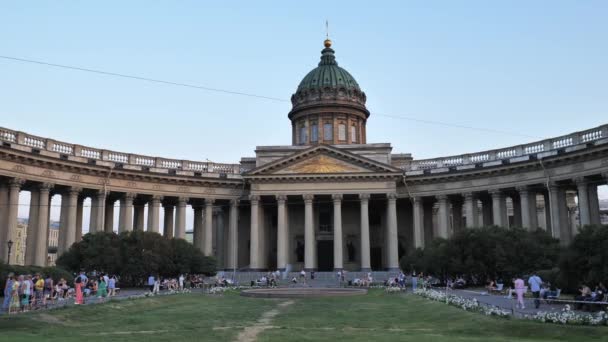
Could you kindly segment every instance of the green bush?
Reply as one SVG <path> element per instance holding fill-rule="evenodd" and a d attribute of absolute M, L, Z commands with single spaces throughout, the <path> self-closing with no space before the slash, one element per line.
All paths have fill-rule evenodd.
<path fill-rule="evenodd" d="M 582 228 L 562 255 L 559 262 L 560 270 L 558 285 L 564 290 L 571 292 L 575 292 L 580 285 L 585 284 L 592 288 L 600 282 L 608 285 L 608 225 L 599 226 L 586 226 Z"/>
<path fill-rule="evenodd" d="M 448 240 L 439 238 L 429 242 L 425 248 L 411 251 L 399 261 L 403 270 L 407 272 L 415 271 L 427 273 L 437 276 L 443 279 L 460 275 L 475 283 L 482 284 L 488 279 L 502 279 L 508 283 L 513 276 L 523 276 L 539 270 L 553 269 L 557 264 L 560 252 L 559 242 L 548 235 L 545 231 L 539 230 L 532 232 L 519 228 L 503 228 L 494 226 L 474 229 L 465 229 L 458 232 Z"/>
<path fill-rule="evenodd" d="M 150 274 L 166 277 L 175 277 L 181 273 L 214 275 L 216 271 L 215 258 L 204 256 L 201 251 L 183 239 L 165 238 L 158 233 L 134 231 L 119 234 L 102 232 L 91 234 L 86 234 L 81 241 L 72 245 L 69 250 L 60 256 L 57 261 L 57 265 L 74 272 L 84 270 L 88 272 L 95 271 L 119 275 L 122 286 L 137 286 L 142 284 Z"/>

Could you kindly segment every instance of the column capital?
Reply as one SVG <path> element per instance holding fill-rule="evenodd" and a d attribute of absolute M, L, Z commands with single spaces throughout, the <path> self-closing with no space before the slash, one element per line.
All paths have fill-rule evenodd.
<path fill-rule="evenodd" d="M 560 188 L 560 186 L 554 181 L 550 182 L 549 181 L 548 190 L 551 192 L 557 192 Z"/>
<path fill-rule="evenodd" d="M 237 207 L 239 205 L 240 201 L 239 199 L 231 199 L 230 201 L 230 205 L 234 207 Z"/>
<path fill-rule="evenodd" d="M 371 196 L 369 193 L 363 193 L 359 194 L 359 199 L 362 201 L 369 201 L 369 200 Z"/>
<path fill-rule="evenodd" d="M 473 192 L 466 192 L 462 194 L 465 199 L 465 201 L 472 201 L 475 197 L 475 196 Z"/>
<path fill-rule="evenodd" d="M 521 186 L 516 186 L 516 190 L 521 194 L 524 194 L 528 193 L 530 189 L 529 188 L 527 185 L 519 185 Z"/>
<path fill-rule="evenodd" d="M 573 179 L 574 183 L 578 186 L 584 186 L 588 184 L 588 180 L 587 180 L 583 177 L 577 177 Z"/>
<path fill-rule="evenodd" d="M 188 197 L 178 197 L 178 206 L 186 206 L 189 199 Z"/>
<path fill-rule="evenodd" d="M 50 192 L 51 188 L 52 190 L 54 186 L 54 184 L 45 182 L 46 183 L 41 183 L 38 187 L 40 191 Z"/>
<path fill-rule="evenodd" d="M 133 201 L 136 196 L 136 194 L 134 193 L 125 193 L 124 195 L 124 199 L 127 201 Z"/>
<path fill-rule="evenodd" d="M 411 197 L 411 198 L 414 204 L 421 204 L 422 202 L 422 197 L 418 196 L 415 196 Z"/>
<path fill-rule="evenodd" d="M 160 195 L 153 195 L 151 198 L 151 202 L 158 202 L 162 201 L 164 197 Z"/>
<path fill-rule="evenodd" d="M 68 194 L 71 195 L 76 195 L 80 194 L 81 191 L 82 193 L 82 188 L 80 187 L 70 187 L 68 191 Z"/>
<path fill-rule="evenodd" d="M 343 198 L 343 195 L 341 194 L 332 194 L 332 201 L 333 199 L 334 203 L 337 202 L 341 202 Z"/>
<path fill-rule="evenodd" d="M 304 193 L 303 198 L 306 204 L 307 203 L 312 203 L 312 202 L 314 199 L 314 194 L 305 194 Z"/>
<path fill-rule="evenodd" d="M 391 193 L 387 193 L 386 195 L 388 200 L 396 200 L 397 198 L 397 194 L 392 192 Z"/>
<path fill-rule="evenodd" d="M 255 202 L 256 202 L 256 203 L 260 201 L 260 196 L 258 195 L 249 195 L 249 199 L 252 203 Z"/>
<path fill-rule="evenodd" d="M 497 188 L 493 189 L 489 189 L 488 192 L 492 197 L 493 198 L 497 198 L 503 195 L 503 193 L 501 189 L 496 189 Z"/>
<path fill-rule="evenodd" d="M 275 197 L 278 203 L 283 204 L 287 201 L 287 196 L 285 195 L 276 195 Z"/>
<path fill-rule="evenodd" d="M 205 198 L 204 200 L 205 206 L 209 206 L 214 204 L 215 200 L 214 198 Z"/>
<path fill-rule="evenodd" d="M 21 188 L 25 182 L 25 179 L 21 178 L 13 178 L 9 180 L 8 184 L 10 188 Z"/>
<path fill-rule="evenodd" d="M 443 202 L 441 201 L 446 201 L 448 200 L 448 196 L 445 194 L 440 194 L 435 196 L 438 201 Z"/>

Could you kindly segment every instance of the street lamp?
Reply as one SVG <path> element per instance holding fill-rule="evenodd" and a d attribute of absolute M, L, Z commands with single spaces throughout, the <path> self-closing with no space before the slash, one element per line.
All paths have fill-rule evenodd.
<path fill-rule="evenodd" d="M 8 250 L 8 254 L 7 263 L 10 264 L 11 249 L 13 244 L 13 241 L 11 240 L 10 239 L 7 243 Z"/>

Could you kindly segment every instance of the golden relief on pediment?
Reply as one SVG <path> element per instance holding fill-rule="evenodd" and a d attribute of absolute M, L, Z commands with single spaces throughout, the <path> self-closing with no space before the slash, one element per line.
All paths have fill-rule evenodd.
<path fill-rule="evenodd" d="M 287 167 L 276 173 L 342 173 L 365 172 L 370 170 L 363 169 L 331 157 L 324 155 L 319 155 Z"/>

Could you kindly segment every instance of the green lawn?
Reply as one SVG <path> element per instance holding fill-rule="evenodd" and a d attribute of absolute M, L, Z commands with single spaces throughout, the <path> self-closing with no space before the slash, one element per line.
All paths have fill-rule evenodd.
<path fill-rule="evenodd" d="M 356 297 L 288 300 L 276 300 L 245 298 L 234 294 L 219 296 L 206 296 L 199 294 L 180 295 L 114 302 L 100 305 L 68 308 L 0 318 L 0 341 L 170 341 L 226 341 L 256 337 L 258 341 L 317 341 L 321 340 L 374 341 L 530 341 L 571 341 L 608 340 L 608 327 L 563 326 L 488 317 L 410 295 L 386 295 L 381 291 L 374 291 L 366 296 Z"/>

